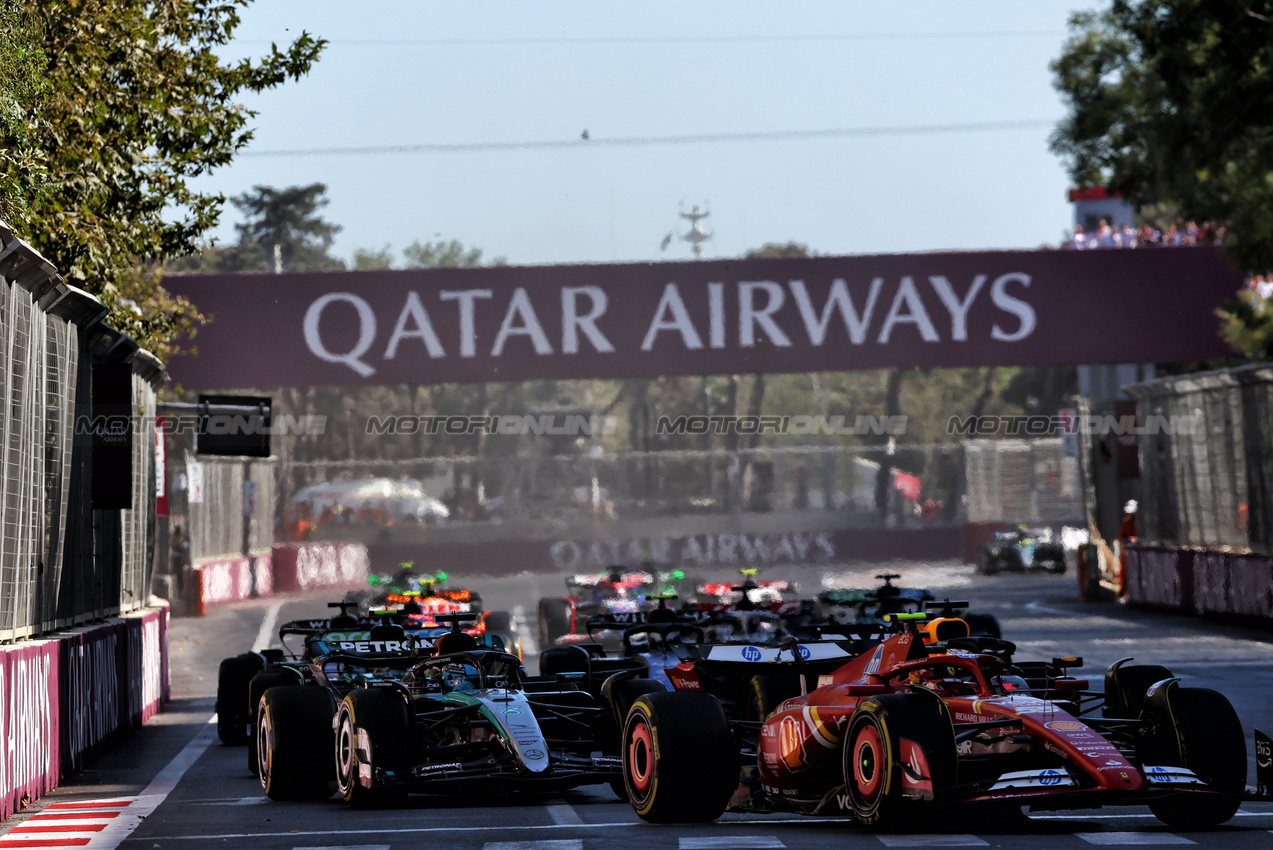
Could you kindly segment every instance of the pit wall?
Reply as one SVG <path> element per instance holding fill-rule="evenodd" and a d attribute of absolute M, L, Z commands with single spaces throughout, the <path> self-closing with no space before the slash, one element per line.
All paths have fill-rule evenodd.
<path fill-rule="evenodd" d="M 166 606 L 147 609 L 38 640 L 0 647 L 0 819 L 8 816 L 56 787 L 60 780 L 83 768 L 160 710 L 170 693 L 168 637 L 169 610 Z"/>
<path fill-rule="evenodd" d="M 1127 549 L 1126 584 L 1129 603 L 1139 607 L 1204 616 L 1216 616 L 1273 628 L 1273 556 L 1215 550 L 1141 546 L 1132 546 Z"/>

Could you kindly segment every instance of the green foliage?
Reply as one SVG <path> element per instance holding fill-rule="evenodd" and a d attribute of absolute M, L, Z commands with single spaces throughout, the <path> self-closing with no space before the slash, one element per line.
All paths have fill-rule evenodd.
<path fill-rule="evenodd" d="M 22 0 L 20 8 L 47 61 L 44 77 L 45 94 L 27 128 L 53 179 L 43 185 L 26 212 L 14 217 L 17 229 L 58 266 L 69 282 L 103 297 L 112 308 L 111 320 L 132 330 L 143 344 L 163 355 L 168 339 L 195 315 L 189 305 L 165 295 L 153 267 L 162 261 L 194 252 L 202 235 L 216 224 L 224 197 L 196 191 L 188 181 L 225 165 L 253 137 L 246 124 L 256 114 L 235 101 L 243 93 L 264 91 L 308 73 L 326 43 L 305 33 L 284 48 L 273 45 L 261 60 L 222 61 L 246 0 Z M 40 185 L 39 169 L 7 162 L 1 179 L 28 188 Z M 143 314 L 139 320 L 124 299 L 136 301 Z"/>
<path fill-rule="evenodd" d="M 320 211 L 328 204 L 326 184 L 315 183 L 307 186 L 295 186 L 282 189 L 259 185 L 230 201 L 244 217 L 244 221 L 236 225 L 238 244 L 226 246 L 205 245 L 198 254 L 181 259 L 169 265 L 170 270 L 225 273 L 242 272 L 271 272 L 275 270 L 275 246 L 278 246 L 278 264 L 282 271 L 304 271 L 344 269 L 345 262 L 329 253 L 335 235 L 342 227 L 326 221 Z"/>
<path fill-rule="evenodd" d="M 1078 13 L 1071 20 L 1072 35 L 1052 67 L 1055 83 L 1070 111 L 1051 138 L 1051 148 L 1065 159 L 1076 185 L 1104 185 L 1144 203 L 1170 202 L 1188 219 L 1226 222 L 1226 247 L 1242 268 L 1273 269 L 1273 3 L 1230 0 L 1116 0 L 1107 11 Z"/>
<path fill-rule="evenodd" d="M 407 247 L 403 252 L 407 268 L 446 268 L 482 266 L 482 250 L 477 248 L 465 249 L 461 242 L 456 240 L 421 243 L 417 240 Z M 501 266 L 507 264 L 503 257 L 496 257 L 488 265 Z"/>
<path fill-rule="evenodd" d="M 807 257 L 814 256 L 809 250 L 807 245 L 793 241 L 785 243 L 765 243 L 761 248 L 748 250 L 744 255 L 744 259 L 796 257 Z"/>
<path fill-rule="evenodd" d="M 1223 321 L 1222 335 L 1233 348 L 1252 360 L 1273 361 L 1273 301 L 1263 298 L 1256 292 L 1248 290 L 1238 294 L 1237 298 L 1224 303 L 1218 313 Z"/>
<path fill-rule="evenodd" d="M 47 61 L 39 44 L 38 31 L 28 16 L 23 16 L 18 0 L 0 0 L 0 217 L 18 226 L 30 217 L 30 206 L 48 178 L 45 159 L 31 132 L 37 109 L 48 94 L 43 76 Z"/>
<path fill-rule="evenodd" d="M 394 259 L 390 246 L 386 245 L 380 249 L 368 249 L 362 248 L 356 249 L 354 253 L 353 268 L 357 270 L 367 270 L 390 269 L 394 267 Z"/>

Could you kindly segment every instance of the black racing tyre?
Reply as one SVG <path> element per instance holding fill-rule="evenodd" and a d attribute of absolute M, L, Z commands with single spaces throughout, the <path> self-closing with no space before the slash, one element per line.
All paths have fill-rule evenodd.
<path fill-rule="evenodd" d="M 969 626 L 970 635 L 985 635 L 996 638 L 1002 638 L 1002 631 L 998 618 L 991 614 L 965 612 L 960 616 Z"/>
<path fill-rule="evenodd" d="M 570 632 L 571 626 L 571 612 L 569 600 L 558 597 L 548 597 L 540 600 L 538 604 L 538 643 L 541 651 L 554 645 L 556 640 Z"/>
<path fill-rule="evenodd" d="M 249 684 L 246 695 L 247 715 L 251 722 L 247 730 L 247 760 L 249 770 L 255 775 L 259 775 L 259 759 L 257 749 L 258 740 L 256 731 L 257 710 L 262 696 L 266 690 L 272 687 L 301 684 L 302 680 L 297 673 L 288 668 L 267 668 L 253 676 Z"/>
<path fill-rule="evenodd" d="M 768 718 L 784 701 L 800 695 L 800 674 L 770 674 L 751 676 L 748 691 L 748 719 L 761 722 Z"/>
<path fill-rule="evenodd" d="M 264 667 L 262 658 L 254 653 L 245 653 L 222 661 L 219 668 L 216 703 L 218 737 L 223 744 L 236 746 L 248 743 L 250 714 L 248 696 L 248 685 L 253 676 Z"/>
<path fill-rule="evenodd" d="M 928 799 L 955 784 L 958 754 L 954 731 L 946 704 L 935 694 L 917 688 L 913 693 L 871 697 L 859 703 L 848 727 L 843 754 L 843 774 L 851 810 L 858 821 L 867 826 L 886 826 L 897 823 L 908 809 L 922 799 Z M 927 763 L 928 773 L 910 779 L 931 784 L 927 790 L 913 785 L 910 795 L 905 792 L 904 771 L 911 774 L 914 756 L 921 754 Z M 918 747 L 920 753 L 912 752 L 912 746 Z"/>
<path fill-rule="evenodd" d="M 623 674 L 614 674 L 601 685 L 601 696 L 610 709 L 597 723 L 597 738 L 604 753 L 612 756 L 620 753 L 620 739 L 626 716 L 633 703 L 640 697 L 652 693 L 664 693 L 668 690 L 661 682 L 648 678 L 623 677 Z M 623 778 L 621 774 L 611 780 L 611 787 L 620 799 L 626 800 L 627 796 Z"/>
<path fill-rule="evenodd" d="M 512 635 L 512 617 L 510 613 L 506 611 L 491 611 L 486 614 L 484 622 L 486 632 L 503 636 L 506 635 Z"/>
<path fill-rule="evenodd" d="M 622 753 L 626 795 L 639 817 L 652 823 L 699 823 L 713 821 L 722 814 L 739 783 L 740 775 L 738 749 L 720 703 L 711 694 L 690 692 L 649 693 L 638 698 L 629 711 L 624 728 Z"/>
<path fill-rule="evenodd" d="M 329 798 L 335 790 L 333 757 L 334 741 L 332 722 L 336 706 L 331 692 L 319 685 L 270 687 L 263 695 L 258 708 L 257 735 L 260 780 L 267 797 L 273 800 L 321 800 Z"/>
<path fill-rule="evenodd" d="M 1146 749 L 1146 764 L 1163 764 L 1188 768 L 1212 788 L 1237 794 L 1244 791 L 1247 771 L 1246 743 L 1240 720 L 1227 698 L 1212 689 L 1180 687 L 1174 682 L 1164 686 L 1169 713 L 1161 710 L 1161 702 L 1151 699 L 1146 701 L 1146 713 L 1153 723 Z M 1242 801 L 1237 797 L 1198 793 L 1173 795 L 1169 798 L 1149 803 L 1152 812 L 1162 823 L 1175 828 L 1195 829 L 1220 825 L 1231 820 Z"/>
<path fill-rule="evenodd" d="M 384 784 L 384 771 L 392 772 L 401 782 L 411 765 L 412 737 L 407 703 L 402 694 L 387 688 L 358 688 L 346 695 L 337 709 L 335 737 L 335 750 L 337 791 L 350 805 L 359 808 L 401 804 L 406 798 L 406 786 Z"/>
<path fill-rule="evenodd" d="M 975 572 L 979 574 L 988 575 L 993 574 L 994 570 L 991 558 L 989 552 L 984 548 L 979 548 L 977 556 L 977 560 Z"/>
<path fill-rule="evenodd" d="M 616 721 L 616 731 L 621 727 L 633 703 L 643 695 L 667 692 L 667 688 L 660 681 L 648 678 L 630 678 L 608 679 L 602 686 L 602 694 L 609 703 Z"/>

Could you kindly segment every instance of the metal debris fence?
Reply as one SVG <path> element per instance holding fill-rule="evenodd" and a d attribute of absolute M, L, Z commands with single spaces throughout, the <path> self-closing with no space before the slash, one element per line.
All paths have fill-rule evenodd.
<path fill-rule="evenodd" d="M 1162 379 L 1124 388 L 1137 402 L 1137 422 L 1144 431 L 1139 437 L 1142 497 L 1137 522 L 1140 542 L 1169 546 L 1237 549 L 1269 553 L 1273 548 L 1273 366 L 1263 364 L 1227 370 Z"/>
<path fill-rule="evenodd" d="M 163 382 L 163 366 L 131 340 L 101 322 L 107 311 L 98 299 L 65 284 L 52 265 L 0 223 L 0 522 L 0 640 L 14 640 L 146 606 L 153 559 L 155 486 L 153 418 L 156 390 Z M 132 404 L 145 424 L 134 430 L 130 510 L 93 510 L 91 503 L 92 436 L 84 429 L 77 429 L 76 421 L 90 419 L 91 368 L 96 362 L 132 363 Z"/>
<path fill-rule="evenodd" d="M 450 510 L 450 522 L 476 522 L 522 519 L 568 520 L 583 516 L 622 519 L 757 512 L 829 511 L 846 527 L 914 527 L 979 522 L 1061 524 L 1082 522 L 1082 498 L 1076 456 L 1058 439 L 1001 439 L 935 445 L 900 445 L 893 447 L 788 446 L 735 451 L 670 451 L 503 457 L 433 457 L 387 461 L 365 460 L 279 463 L 276 467 L 281 513 L 287 500 L 287 523 L 298 519 L 295 495 L 310 484 L 380 478 L 413 481 Z M 362 515 L 378 507 L 371 502 L 341 505 L 344 522 L 364 522 Z M 876 487 L 885 469 L 892 486 Z"/>

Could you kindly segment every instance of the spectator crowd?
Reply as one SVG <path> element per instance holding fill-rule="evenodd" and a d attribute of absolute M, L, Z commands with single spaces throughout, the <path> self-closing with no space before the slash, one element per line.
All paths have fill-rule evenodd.
<path fill-rule="evenodd" d="M 1206 221 L 1200 225 L 1192 221 L 1178 221 L 1161 230 L 1147 224 L 1135 228 L 1125 224 L 1120 227 L 1111 226 L 1106 219 L 1101 219 L 1098 226 L 1088 233 L 1082 225 L 1076 225 L 1074 232 L 1067 242 L 1065 247 L 1076 250 L 1086 250 L 1116 248 L 1165 247 L 1202 244 L 1222 244 L 1224 237 L 1224 225 Z"/>

